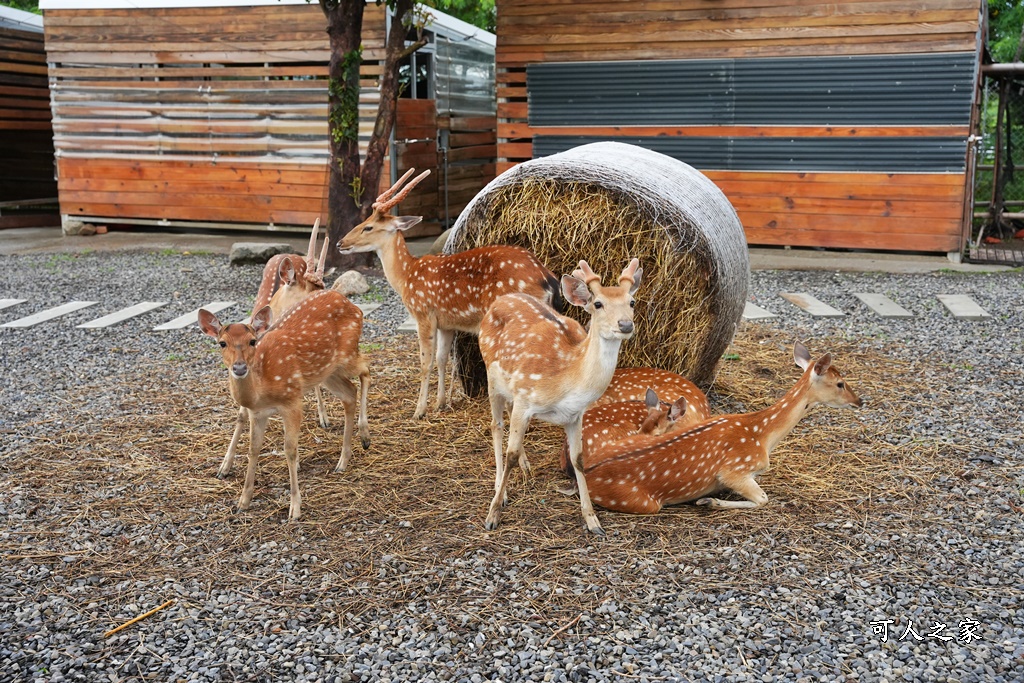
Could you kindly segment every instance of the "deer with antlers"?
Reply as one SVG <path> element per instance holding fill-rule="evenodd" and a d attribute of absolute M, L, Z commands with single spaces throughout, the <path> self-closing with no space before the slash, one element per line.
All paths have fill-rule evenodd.
<path fill-rule="evenodd" d="M 338 248 L 341 253 L 375 252 L 380 259 L 387 280 L 399 295 L 417 324 L 420 355 L 420 390 L 413 418 L 422 418 L 427 411 L 429 379 L 436 360 L 438 379 L 436 410 L 444 408 L 447 400 L 445 389 L 447 359 L 457 330 L 479 335 L 481 321 L 490 304 L 501 295 L 518 292 L 529 294 L 557 307 L 561 305 L 558 279 L 529 251 L 520 247 L 500 245 L 481 247 L 450 255 L 427 255 L 417 258 L 410 254 L 402 233 L 422 221 L 419 216 L 395 216 L 390 212 L 430 171 L 425 172 L 405 184 L 415 170 L 411 169 L 394 185 L 378 197 L 370 217 L 350 231 L 340 242 Z"/>
<path fill-rule="evenodd" d="M 617 286 L 604 287 L 586 261 L 579 261 L 579 269 L 561 279 L 562 294 L 569 303 L 583 308 L 591 315 L 589 331 L 576 321 L 560 315 L 544 302 L 528 294 L 510 294 L 495 299 L 480 325 L 480 349 L 487 369 L 488 391 L 492 414 L 491 428 L 496 468 L 495 493 L 486 518 L 486 529 L 496 529 L 506 498 L 506 488 L 515 457 L 525 472 L 530 470 L 523 448 L 523 439 L 531 417 L 562 426 L 569 444 L 569 454 L 579 490 L 582 516 L 590 532 L 604 534 L 589 497 L 583 470 L 581 442 L 583 413 L 606 389 L 614 371 L 621 343 L 634 335 L 633 298 L 643 275 L 637 259 L 633 259 L 620 275 Z M 504 413 L 507 406 L 511 414 L 507 449 L 503 460 Z"/>
<path fill-rule="evenodd" d="M 362 312 L 343 295 L 331 290 L 322 290 L 307 297 L 290 309 L 271 327 L 272 313 L 270 306 L 264 306 L 253 315 L 251 322 L 222 325 L 211 312 L 199 310 L 200 328 L 219 343 L 223 360 L 229 371 L 229 386 L 232 396 L 249 417 L 250 435 L 248 466 L 238 509 L 247 510 L 252 498 L 256 466 L 269 417 L 280 412 L 284 421 L 285 454 L 289 471 L 291 497 L 289 519 L 299 519 L 301 499 L 297 481 L 297 446 L 302 414 L 303 395 L 309 390 L 321 384 L 343 400 L 346 418 L 342 450 L 335 471 L 345 470 L 351 456 L 351 434 L 356 414 L 356 389 L 350 378 L 359 376 L 362 395 L 361 435 L 365 446 L 369 439 L 364 420 L 370 373 L 358 347 L 362 326 Z"/>
<path fill-rule="evenodd" d="M 797 384 L 775 404 L 761 411 L 716 417 L 686 431 L 676 431 L 655 437 L 639 436 L 629 437 L 612 445 L 603 460 L 587 467 L 586 478 L 592 500 L 607 509 L 637 514 L 655 514 L 664 506 L 690 501 L 717 508 L 754 508 L 767 503 L 767 497 L 754 478 L 769 468 L 769 455 L 776 445 L 789 434 L 810 407 L 820 404 L 838 408 L 862 406 L 862 401 L 847 384 L 827 353 L 813 363 L 806 347 L 798 341 L 794 347 L 794 360 L 804 371 Z M 725 488 L 743 496 L 743 501 L 723 500 L 709 496 Z"/>
<path fill-rule="evenodd" d="M 316 245 L 318 240 L 319 222 L 317 217 L 312 230 L 306 257 L 296 254 L 279 254 L 272 257 L 265 266 L 253 311 L 258 311 L 269 304 L 273 320 L 279 320 L 286 311 L 308 295 L 324 289 L 324 270 L 329 241 L 325 240 L 318 260 L 316 256 Z M 217 474 L 219 478 L 226 477 L 232 471 L 238 443 L 248 420 L 247 408 L 240 407 L 236 416 L 234 431 L 226 454 Z M 314 390 L 320 427 L 326 430 L 330 426 L 321 389 L 318 385 Z M 365 392 L 361 402 L 361 412 L 359 423 L 364 449 L 369 445 L 368 428 L 366 424 Z"/>

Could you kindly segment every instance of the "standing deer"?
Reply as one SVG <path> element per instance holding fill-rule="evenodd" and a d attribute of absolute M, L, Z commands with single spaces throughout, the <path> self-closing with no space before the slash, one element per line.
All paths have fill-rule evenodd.
<path fill-rule="evenodd" d="M 316 257 L 316 246 L 319 224 L 318 217 L 313 227 L 306 257 L 295 254 L 276 254 L 265 265 L 253 310 L 258 311 L 269 304 L 272 312 L 272 320 L 279 320 L 288 309 L 313 292 L 324 289 L 323 275 L 328 245 L 325 241 L 318 261 Z M 237 413 L 233 435 L 217 475 L 219 479 L 225 477 L 232 471 L 238 444 L 248 417 L 246 408 L 240 407 Z M 326 429 L 330 426 L 321 389 L 318 385 L 314 390 L 317 406 L 318 417 L 321 428 Z M 363 416 L 360 420 L 361 429 L 365 422 L 365 404 L 363 404 Z M 368 436 L 363 439 L 363 446 L 368 448 Z"/>
<path fill-rule="evenodd" d="M 350 378 L 359 376 L 362 395 L 361 435 L 365 446 L 369 437 L 365 422 L 365 406 L 370 374 L 358 346 L 362 325 L 362 312 L 337 291 L 325 290 L 310 295 L 284 314 L 281 320 L 271 327 L 272 311 L 267 305 L 255 313 L 250 324 L 242 323 L 222 325 L 212 313 L 200 309 L 198 322 L 204 332 L 218 341 L 224 362 L 229 370 L 229 385 L 232 396 L 249 415 L 250 441 L 247 474 L 238 506 L 239 510 L 247 510 L 252 498 L 256 466 L 269 417 L 280 411 L 284 421 L 285 456 L 288 464 L 291 496 L 289 519 L 299 519 L 301 499 L 297 481 L 297 446 L 302 414 L 303 394 L 321 384 L 343 400 L 346 418 L 342 452 L 335 471 L 345 470 L 351 455 L 351 432 L 355 421 L 356 389 Z"/>
<path fill-rule="evenodd" d="M 811 406 L 823 404 L 838 408 L 862 406 L 862 401 L 849 387 L 827 353 L 812 364 L 807 348 L 798 341 L 794 347 L 794 360 L 805 371 L 797 384 L 775 404 L 761 411 L 717 417 L 685 432 L 674 432 L 656 437 L 630 437 L 612 445 L 606 459 L 586 469 L 586 478 L 594 502 L 608 509 L 637 514 L 655 514 L 664 506 L 690 501 L 716 508 L 755 508 L 767 502 L 767 497 L 754 478 L 769 468 L 769 454 L 780 441 L 788 435 Z M 730 489 L 745 497 L 744 501 L 723 500 L 708 496 L 723 489 Z"/>
<path fill-rule="evenodd" d="M 529 294 L 559 307 L 559 281 L 529 250 L 512 246 L 485 246 L 450 255 L 426 255 L 416 259 L 410 254 L 402 233 L 423 220 L 417 216 L 394 216 L 390 212 L 429 171 L 422 173 L 399 190 L 412 173 L 412 168 L 393 186 L 378 197 L 370 217 L 350 231 L 341 241 L 338 248 L 341 253 L 375 252 L 381 261 L 386 279 L 399 295 L 417 324 L 420 355 L 420 390 L 413 418 L 423 418 L 427 409 L 429 379 L 435 360 L 438 369 L 437 410 L 446 406 L 445 382 L 447 361 L 456 330 L 479 335 L 481 321 L 490 304 L 501 295 L 518 292 Z"/>
<path fill-rule="evenodd" d="M 602 287 L 598 276 L 585 261 L 580 261 L 578 269 L 561 279 L 562 293 L 568 302 L 584 308 L 591 316 L 589 331 L 572 319 L 559 315 L 543 302 L 528 294 L 512 294 L 499 297 L 490 307 L 480 326 L 480 349 L 487 368 L 488 390 L 492 414 L 491 428 L 496 468 L 495 493 L 486 518 L 486 528 L 493 530 L 498 526 L 501 509 L 506 500 L 506 488 L 515 456 L 525 472 L 530 468 L 523 449 L 523 438 L 532 417 L 564 427 L 569 446 L 569 453 L 580 494 L 582 516 L 589 530 L 597 534 L 604 533 L 592 506 L 583 472 L 581 440 L 583 412 L 606 390 L 613 374 L 621 344 L 634 335 L 633 295 L 641 283 L 642 271 L 636 258 L 620 274 L 617 287 Z M 510 409 L 510 423 L 506 459 L 502 458 L 505 407 Z"/>

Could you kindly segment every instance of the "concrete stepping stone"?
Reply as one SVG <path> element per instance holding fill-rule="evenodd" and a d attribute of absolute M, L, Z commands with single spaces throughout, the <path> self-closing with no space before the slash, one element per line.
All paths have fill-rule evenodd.
<path fill-rule="evenodd" d="M 127 307 L 115 312 L 82 324 L 77 326 L 77 328 L 84 329 L 91 329 L 104 328 L 129 319 L 163 306 L 168 302 L 140 302 L 140 303 Z"/>
<path fill-rule="evenodd" d="M 362 311 L 364 315 L 368 315 L 382 306 L 381 303 L 372 302 L 370 303 L 359 303 L 355 305 Z"/>
<path fill-rule="evenodd" d="M 936 296 L 955 318 L 965 320 L 983 320 L 991 317 L 990 314 L 967 295 L 957 295 L 941 294 Z"/>
<path fill-rule="evenodd" d="M 746 302 L 744 308 L 742 315 L 742 319 L 750 321 L 779 317 L 777 315 L 750 302 Z"/>
<path fill-rule="evenodd" d="M 159 331 L 175 329 L 182 329 L 198 322 L 198 309 L 195 310 L 153 328 L 154 331 Z M 228 301 L 229 302 L 216 301 L 202 307 L 213 313 L 217 313 L 225 309 L 235 305 L 236 302 Z"/>
<path fill-rule="evenodd" d="M 26 301 L 25 299 L 0 299 L 0 310 L 17 305 Z"/>
<path fill-rule="evenodd" d="M 92 301 L 74 301 L 39 312 L 35 314 L 0 325 L 0 327 L 9 328 L 26 328 L 88 307 L 99 303 Z"/>
<path fill-rule="evenodd" d="M 861 300 L 866 306 L 879 316 L 883 318 L 910 318 L 914 316 L 911 312 L 900 306 L 884 295 L 872 293 L 854 293 L 854 296 Z"/>
<path fill-rule="evenodd" d="M 809 294 L 800 292 L 780 292 L 780 296 L 803 310 L 814 317 L 842 317 L 847 314 L 821 301 L 815 297 Z"/>
<path fill-rule="evenodd" d="M 397 332 L 407 334 L 418 334 L 418 327 L 415 319 L 410 316 L 397 328 Z"/>

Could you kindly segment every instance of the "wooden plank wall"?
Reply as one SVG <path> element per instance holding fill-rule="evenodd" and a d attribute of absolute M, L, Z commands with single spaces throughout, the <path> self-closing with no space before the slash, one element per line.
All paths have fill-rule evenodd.
<path fill-rule="evenodd" d="M 45 15 L 46 46 L 53 85 L 54 136 L 57 151 L 61 213 L 73 216 L 233 223 L 307 228 L 324 209 L 327 162 L 327 64 L 329 58 L 324 16 L 316 3 L 296 5 L 85 10 L 48 10 Z M 375 82 L 380 73 L 385 27 L 384 8 L 370 4 L 364 19 L 364 56 L 360 135 L 364 142 L 370 137 L 378 99 Z"/>
<path fill-rule="evenodd" d="M 0 26 L 0 202 L 6 203 L 57 197 L 57 189 L 54 177 L 54 154 L 45 50 L 42 32 Z M 0 216 L 0 226 L 14 227 L 26 224 L 15 216 Z"/>
<path fill-rule="evenodd" d="M 497 0 L 498 173 L 533 157 L 532 140 L 536 135 L 650 136 L 654 135 L 735 136 L 969 136 L 968 127 L 935 126 L 901 127 L 760 126 L 614 127 L 531 127 L 528 122 L 527 65 L 546 62 L 748 58 L 960 52 L 979 53 L 980 0 L 922 0 L 910 3 L 887 0 L 848 0 L 840 3 L 815 0 L 637 0 L 627 3 L 610 0 Z M 969 182 L 966 173 L 817 173 L 718 171 L 709 169 L 706 174 L 719 184 L 736 207 L 751 244 L 936 251 L 954 251 L 962 248 L 968 226 L 963 217 Z"/>

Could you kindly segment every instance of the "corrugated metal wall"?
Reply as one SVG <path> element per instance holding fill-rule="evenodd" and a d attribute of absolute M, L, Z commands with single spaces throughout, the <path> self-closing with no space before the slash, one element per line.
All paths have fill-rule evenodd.
<path fill-rule="evenodd" d="M 941 54 L 750 59 L 549 63 L 533 64 L 526 67 L 530 126 L 587 125 L 715 125 L 738 124 L 833 125 L 923 125 L 964 124 L 969 121 L 976 65 L 974 55 L 962 53 Z"/>

